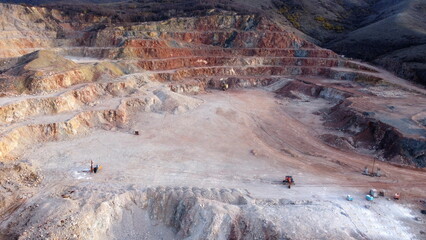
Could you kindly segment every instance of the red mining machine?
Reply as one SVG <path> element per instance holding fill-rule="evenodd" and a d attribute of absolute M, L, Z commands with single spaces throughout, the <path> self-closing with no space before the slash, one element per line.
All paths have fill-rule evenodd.
<path fill-rule="evenodd" d="M 291 187 L 291 185 L 295 185 L 295 184 L 294 180 L 292 176 L 286 176 L 284 180 L 283 179 L 283 183 L 286 185 L 287 183 L 289 190 Z"/>

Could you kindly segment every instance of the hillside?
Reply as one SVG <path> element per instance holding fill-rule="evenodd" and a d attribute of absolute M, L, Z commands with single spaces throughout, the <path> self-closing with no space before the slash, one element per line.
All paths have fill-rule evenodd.
<path fill-rule="evenodd" d="M 280 21 L 285 25 L 295 28 L 306 34 L 304 37 L 336 52 L 346 56 L 374 63 L 394 72 L 399 76 L 426 85 L 426 62 L 424 56 L 426 40 L 426 2 L 419 0 L 390 1 L 386 0 L 347 0 L 343 1 L 327 0 L 316 1 L 308 0 L 300 0 L 245 1 L 237 0 L 201 1 L 183 0 L 170 2 L 146 0 L 120 1 L 89 1 L 85 0 L 63 1 L 59 0 L 55 1 L 49 0 L 39 1 L 12 0 L 4 2 L 42 5 L 66 11 L 76 12 L 83 11 L 109 16 L 113 22 L 126 22 L 160 20 L 172 17 L 204 15 L 212 8 L 235 11 L 241 13 L 260 13 Z"/>
<path fill-rule="evenodd" d="M 424 55 L 426 40 L 426 2 L 419 0 L 389 1 L 385 0 L 373 1 L 344 1 L 322 0 L 317 4 L 309 0 L 300 1 L 274 1 L 279 11 L 289 19 L 293 26 L 299 29 L 308 35 L 319 40 L 322 46 L 332 49 L 340 54 L 378 64 L 396 73 L 400 76 L 424 84 L 426 83 L 425 74 L 426 67 Z"/>

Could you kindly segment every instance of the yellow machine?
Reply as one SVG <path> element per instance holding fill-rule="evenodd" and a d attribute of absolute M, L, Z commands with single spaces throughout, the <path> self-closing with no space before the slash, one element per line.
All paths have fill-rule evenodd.
<path fill-rule="evenodd" d="M 222 81 L 221 84 L 221 89 L 224 91 L 226 91 L 229 87 L 228 83 L 227 83 L 224 81 Z"/>

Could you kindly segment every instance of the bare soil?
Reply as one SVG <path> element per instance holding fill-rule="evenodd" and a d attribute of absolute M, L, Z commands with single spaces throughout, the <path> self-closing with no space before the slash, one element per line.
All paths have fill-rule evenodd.
<path fill-rule="evenodd" d="M 243 212 L 246 219 L 266 219 L 273 222 L 274 231 L 292 239 L 321 238 L 346 239 L 406 239 L 421 239 L 425 218 L 419 213 L 420 201 L 426 197 L 424 190 L 426 179 L 424 172 L 402 168 L 384 163 L 379 164 L 385 176 L 378 178 L 361 175 L 364 166 L 372 166 L 373 157 L 327 146 L 318 136 L 326 131 L 314 111 L 330 105 L 327 101 L 319 99 L 307 99 L 303 101 L 286 98 L 276 98 L 275 94 L 261 89 L 246 90 L 214 91 L 192 97 L 203 101 L 200 106 L 184 113 L 174 114 L 167 112 L 141 112 L 124 128 L 109 130 L 96 130 L 90 134 L 70 140 L 39 144 L 28 149 L 21 159 L 36 169 L 45 177 L 38 193 L 22 202 L 21 208 L 10 216 L 2 215 L 0 226 L 9 238 L 15 234 L 23 239 L 29 238 L 62 237 L 73 239 L 110 239 L 197 238 L 205 236 L 222 239 L 220 233 L 225 234 L 227 230 L 212 227 L 217 219 L 207 226 L 199 226 L 204 221 L 208 223 L 211 216 L 228 214 L 231 220 L 224 219 L 218 222 L 225 225 L 234 221 L 233 212 Z M 201 210 L 191 215 L 190 232 L 185 233 L 182 226 L 176 227 L 165 217 L 158 217 L 158 211 L 177 211 L 169 201 L 196 195 L 198 191 L 207 193 L 198 196 Z M 380 197 L 371 202 L 364 200 L 370 188 L 386 189 L 386 197 Z M 296 185 L 289 189 L 280 182 L 287 174 L 295 177 Z M 97 174 L 86 173 L 91 159 L 103 169 Z M 232 204 L 231 196 L 240 196 L 244 203 Z M 394 192 L 401 192 L 402 199 L 398 201 L 391 200 Z M 228 196 L 224 193 L 219 194 L 219 199 L 211 196 L 216 191 L 233 193 Z M 349 194 L 356 198 L 352 203 L 344 199 Z M 264 232 L 252 228 L 251 233 Z M 29 216 L 26 224 L 20 221 Z M 162 206 L 149 205 L 151 201 Z M 130 205 L 126 198 L 134 199 Z M 134 135 L 134 130 L 138 130 L 140 135 Z M 206 214 L 200 219 L 197 214 Z M 312 226 L 305 222 L 316 222 Z M 167 200 L 160 200 L 169 194 Z"/>

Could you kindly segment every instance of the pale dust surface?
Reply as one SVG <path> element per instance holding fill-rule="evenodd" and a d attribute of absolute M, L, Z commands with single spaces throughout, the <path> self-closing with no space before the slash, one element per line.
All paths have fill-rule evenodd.
<path fill-rule="evenodd" d="M 327 203 L 316 210 L 317 217 L 312 217 L 304 211 L 281 209 L 270 214 L 287 214 L 287 219 L 277 219 L 283 224 L 291 220 L 310 219 L 314 222 L 323 217 L 333 227 L 339 228 L 339 222 L 332 221 L 333 216 L 321 216 L 321 207 L 336 206 L 350 221 L 356 229 L 372 239 L 393 239 L 396 235 L 400 239 L 411 239 L 416 237 L 410 233 L 419 226 L 413 219 L 416 214 L 406 205 L 381 198 L 369 203 L 364 198 L 370 187 L 393 189 L 399 188 L 396 178 L 425 180 L 424 174 L 398 168 L 385 164 L 381 166 L 388 178 L 375 179 L 359 174 L 364 165 L 371 163 L 370 157 L 331 148 L 320 141 L 316 136 L 323 131 L 319 117 L 310 113 L 330 104 L 315 99 L 302 113 L 303 102 L 276 98 L 272 93 L 261 90 L 233 90 L 225 92 L 216 91 L 193 97 L 203 102 L 199 107 L 182 113 L 174 114 L 163 112 L 142 112 L 137 114 L 126 129 L 116 129 L 112 131 L 96 130 L 88 135 L 65 141 L 45 143 L 28 150 L 23 158 L 40 168 L 45 177 L 44 184 L 51 187 L 48 192 L 58 191 L 69 185 L 96 185 L 104 187 L 106 192 L 113 188 L 132 184 L 139 187 L 174 186 L 184 186 L 206 188 L 234 188 L 243 189 L 253 198 L 284 198 L 294 200 L 317 200 Z M 125 237 L 132 228 L 126 225 L 130 218 L 147 218 L 146 213 L 135 214 L 125 213 L 123 219 L 119 236 Z M 99 174 L 85 173 L 91 160 L 103 166 Z M 291 190 L 279 183 L 288 174 L 295 178 L 296 184 Z M 141 230 L 133 233 L 134 240 L 142 234 L 148 238 L 161 235 L 164 229 L 158 232 L 153 228 L 153 236 Z M 421 188 L 414 186 L 408 190 L 416 194 L 423 194 Z M 352 203 L 345 200 L 347 193 L 356 198 Z M 139 137 L 133 134 L 134 130 L 139 130 Z"/>

